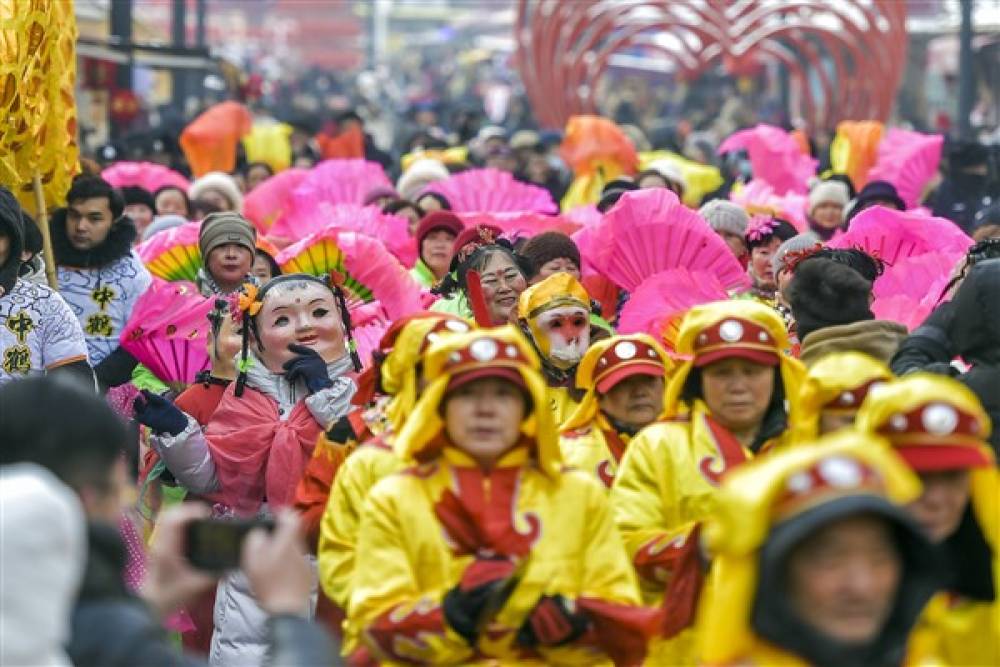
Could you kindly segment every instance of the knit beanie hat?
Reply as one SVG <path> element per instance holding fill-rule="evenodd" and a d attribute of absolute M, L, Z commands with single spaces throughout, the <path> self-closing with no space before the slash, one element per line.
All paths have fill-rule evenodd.
<path fill-rule="evenodd" d="M 442 211 L 433 211 L 422 218 L 415 231 L 415 235 L 418 251 L 418 253 L 424 239 L 432 232 L 438 230 L 444 230 L 448 231 L 456 237 L 463 231 L 464 225 L 459 217 L 450 211 L 440 210 Z"/>
<path fill-rule="evenodd" d="M 579 269 L 581 265 L 581 257 L 579 249 L 570 237 L 560 232 L 550 231 L 535 236 L 528 240 L 518 253 L 530 260 L 532 267 L 532 276 L 537 275 L 542 266 L 552 260 L 560 258 L 571 259 Z"/>
<path fill-rule="evenodd" d="M 155 216 L 152 223 L 143 230 L 141 240 L 143 242 L 148 240 L 157 234 L 166 230 L 188 224 L 189 221 L 183 216 L 173 214 Z"/>
<path fill-rule="evenodd" d="M 798 264 L 788 290 L 788 296 L 793 316 L 797 323 L 799 339 L 803 340 L 814 331 L 833 326 L 874 319 L 869 302 L 872 284 L 859 273 L 845 264 L 822 257 L 811 257 Z"/>
<path fill-rule="evenodd" d="M 402 199 L 414 201 L 423 190 L 433 182 L 446 179 L 450 176 L 450 172 L 440 161 L 427 158 L 416 160 L 401 176 L 397 183 L 397 189 Z"/>
<path fill-rule="evenodd" d="M 252 254 L 255 250 L 256 231 L 252 224 L 240 214 L 233 212 L 217 212 L 209 215 L 202 221 L 199 232 L 199 245 L 202 258 L 207 258 L 210 252 L 217 247 L 227 244 L 238 244 L 248 249 Z"/>
<path fill-rule="evenodd" d="M 740 206 L 730 201 L 722 199 L 714 199 L 701 206 L 699 212 L 717 234 L 724 232 L 744 237 L 750 218 L 748 213 Z"/>
<path fill-rule="evenodd" d="M 539 134 L 532 130 L 519 130 L 513 134 L 509 142 L 510 148 L 515 150 L 535 148 L 541 145 L 541 140 Z"/>
<path fill-rule="evenodd" d="M 786 268 L 785 258 L 791 253 L 796 253 L 814 248 L 820 244 L 819 240 L 812 232 L 807 232 L 795 236 L 783 242 L 777 249 L 772 258 L 772 267 L 775 277 Z"/>
<path fill-rule="evenodd" d="M 144 188 L 137 186 L 124 186 L 120 188 L 126 206 L 136 204 L 147 206 L 149 209 L 155 211 L 155 201 L 152 193 Z"/>
<path fill-rule="evenodd" d="M 829 181 L 820 181 L 812 187 L 808 195 L 808 212 L 810 216 L 814 209 L 821 204 L 830 202 L 838 204 L 842 207 L 846 207 L 850 199 L 848 189 L 846 184 L 840 181 L 827 180 Z"/>
<path fill-rule="evenodd" d="M 231 202 L 234 211 L 242 212 L 243 196 L 235 180 L 230 176 L 222 172 L 210 172 L 196 180 L 189 186 L 188 195 L 193 200 L 197 200 L 208 190 L 213 189 L 219 191 Z"/>

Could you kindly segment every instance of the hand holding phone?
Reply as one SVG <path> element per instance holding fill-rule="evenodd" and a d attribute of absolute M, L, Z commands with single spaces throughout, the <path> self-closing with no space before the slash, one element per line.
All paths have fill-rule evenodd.
<path fill-rule="evenodd" d="M 202 518 L 190 521 L 185 528 L 187 561 L 197 570 L 219 574 L 231 569 L 242 568 L 261 607 L 270 614 L 307 614 L 314 580 L 313 569 L 306 560 L 306 550 L 298 516 L 293 510 L 285 509 L 278 512 L 274 519 L 218 519 Z"/>
<path fill-rule="evenodd" d="M 239 568 L 245 539 L 252 530 L 259 528 L 269 532 L 273 530 L 275 525 L 272 519 L 203 518 L 190 521 L 186 527 L 185 553 L 192 566 L 201 570 L 219 573 Z"/>

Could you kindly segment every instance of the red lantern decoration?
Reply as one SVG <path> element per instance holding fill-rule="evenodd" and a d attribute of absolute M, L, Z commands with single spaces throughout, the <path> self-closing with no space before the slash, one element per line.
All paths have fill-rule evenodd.
<path fill-rule="evenodd" d="M 112 121 L 119 124 L 129 124 L 138 116 L 141 110 L 141 105 L 138 97 L 132 90 L 116 90 L 111 97 L 110 106 L 110 113 Z"/>

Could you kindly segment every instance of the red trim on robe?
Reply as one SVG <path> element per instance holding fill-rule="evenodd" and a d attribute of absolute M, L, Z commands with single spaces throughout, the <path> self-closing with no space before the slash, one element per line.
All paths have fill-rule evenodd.
<path fill-rule="evenodd" d="M 620 463 L 624 455 L 626 446 L 617 432 L 612 429 L 602 430 L 608 450 L 616 465 Z M 597 465 L 596 470 L 597 475 L 604 485 L 608 488 L 612 486 L 615 474 L 612 469 L 611 461 L 604 459 Z"/>
<path fill-rule="evenodd" d="M 406 613 L 401 613 L 398 606 L 380 615 L 365 631 L 365 636 L 376 646 L 378 651 L 392 660 L 399 661 L 405 664 L 424 664 L 424 662 L 397 652 L 397 643 L 404 642 L 411 644 L 416 652 L 428 648 L 421 635 L 432 634 L 443 638 L 446 634 L 444 614 L 439 604 L 424 610 L 415 607 Z"/>
<path fill-rule="evenodd" d="M 661 624 L 661 610 L 644 607 L 619 604 L 595 598 L 581 597 L 576 600 L 577 607 L 587 615 L 591 625 L 581 642 L 597 646 L 610 657 L 617 667 L 641 665 L 645 659 L 649 640 L 655 635 Z"/>
<path fill-rule="evenodd" d="M 711 466 L 719 460 L 709 456 L 702 458 L 699 463 L 699 470 L 708 482 L 714 486 L 718 486 L 723 476 L 728 470 L 745 462 L 747 458 L 742 446 L 736 438 L 725 428 L 714 421 L 706 414 L 704 418 L 722 461 L 722 470 L 714 470 Z"/>
<path fill-rule="evenodd" d="M 603 431 L 608 448 L 616 464 L 620 464 L 621 461 L 625 453 L 626 446 L 617 432 L 612 429 Z"/>
<path fill-rule="evenodd" d="M 446 490 L 434 507 L 436 516 L 446 530 L 453 549 L 457 554 L 473 554 L 486 549 L 505 556 L 526 557 L 540 534 L 540 521 L 534 513 L 524 513 L 523 520 L 527 525 L 527 532 L 520 532 L 514 524 L 521 466 L 494 469 L 486 474 L 478 468 L 452 468 L 457 493 L 451 489 Z"/>
<path fill-rule="evenodd" d="M 677 569 L 678 563 L 684 555 L 684 549 L 687 540 L 685 535 L 678 535 L 668 540 L 666 535 L 661 535 L 648 542 L 638 549 L 633 558 L 633 564 L 639 576 L 646 580 L 662 584 L 666 584 Z"/>
<path fill-rule="evenodd" d="M 675 569 L 664 595 L 663 609 L 662 634 L 667 638 L 674 636 L 693 624 L 700 594 L 704 581 L 704 570 L 702 566 L 700 551 L 700 538 L 701 526 L 699 523 L 688 535 L 683 547 L 681 547 L 674 565 Z"/>

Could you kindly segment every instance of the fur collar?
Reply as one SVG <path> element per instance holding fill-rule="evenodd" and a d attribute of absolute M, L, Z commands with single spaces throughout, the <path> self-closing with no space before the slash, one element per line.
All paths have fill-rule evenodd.
<path fill-rule="evenodd" d="M 77 250 L 69 241 L 66 229 L 66 208 L 55 211 L 50 221 L 50 227 L 54 252 L 57 266 L 68 266 L 78 268 L 94 268 L 104 266 L 129 254 L 138 235 L 133 221 L 124 215 L 114 222 L 106 239 L 100 246 L 88 251 Z"/>

